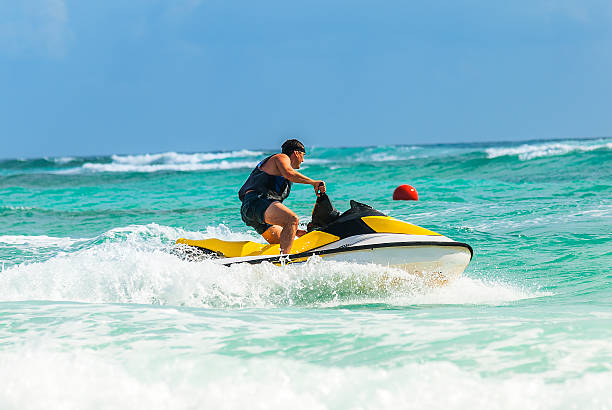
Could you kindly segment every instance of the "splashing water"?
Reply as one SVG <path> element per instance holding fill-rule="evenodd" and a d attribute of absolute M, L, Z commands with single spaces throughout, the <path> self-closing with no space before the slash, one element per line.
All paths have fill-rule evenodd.
<path fill-rule="evenodd" d="M 445 286 L 434 286 L 422 277 L 384 266 L 331 262 L 314 257 L 306 263 L 278 267 L 270 264 L 222 266 L 212 261 L 185 262 L 171 252 L 176 238 L 243 240 L 262 240 L 240 221 L 237 191 L 255 163 L 270 153 L 263 150 L 204 153 L 167 153 L 0 161 L 0 408 L 321 408 L 611 408 L 612 399 L 607 389 L 612 381 L 612 345 L 609 231 L 612 213 L 611 139 L 395 147 L 311 148 L 304 169 L 305 175 L 325 179 L 334 205 L 343 211 L 351 198 L 370 204 L 386 213 L 472 245 L 476 254 L 463 276 Z M 306 223 L 313 205 L 312 190 L 296 185 L 287 203 Z M 406 183 L 418 187 L 419 202 L 390 201 L 394 187 Z"/>

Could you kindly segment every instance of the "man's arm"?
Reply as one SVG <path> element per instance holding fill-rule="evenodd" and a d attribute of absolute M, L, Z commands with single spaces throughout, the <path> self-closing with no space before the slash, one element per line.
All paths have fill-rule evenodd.
<path fill-rule="evenodd" d="M 274 162 L 280 175 L 292 182 L 297 183 L 308 184 L 313 186 L 316 192 L 325 193 L 325 182 L 318 180 L 314 180 L 300 173 L 294 169 L 291 165 L 290 159 L 285 155 L 277 155 L 272 158 Z"/>
<path fill-rule="evenodd" d="M 274 161 L 278 171 L 282 176 L 292 182 L 297 183 L 308 184 L 313 185 L 316 181 L 310 178 L 309 178 L 295 170 L 291 165 L 290 159 L 285 155 L 277 155 L 271 159 L 275 160 Z"/>

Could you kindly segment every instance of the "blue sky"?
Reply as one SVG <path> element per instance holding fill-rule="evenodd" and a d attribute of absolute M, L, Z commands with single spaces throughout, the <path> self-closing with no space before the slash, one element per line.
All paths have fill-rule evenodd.
<path fill-rule="evenodd" d="M 298 136 L 309 145 L 326 146 L 433 143 L 606 136 L 612 134 L 610 99 L 612 87 L 612 1 L 537 0 L 495 1 L 285 1 L 129 0 L 81 1 L 73 0 L 0 0 L 0 158 L 175 151 L 183 152 L 275 147 L 287 136 Z"/>

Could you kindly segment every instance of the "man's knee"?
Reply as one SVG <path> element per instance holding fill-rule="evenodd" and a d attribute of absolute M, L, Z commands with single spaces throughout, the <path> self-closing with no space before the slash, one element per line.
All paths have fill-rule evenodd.
<path fill-rule="evenodd" d="M 286 225 L 299 225 L 299 218 L 295 213 L 291 212 L 291 213 L 287 215 L 286 220 Z"/>
<path fill-rule="evenodd" d="M 273 225 L 288 226 L 295 225 L 299 225 L 299 218 L 293 211 L 279 203 L 276 202 L 271 205 L 267 209 L 264 214 L 264 219 L 266 223 Z"/>
<path fill-rule="evenodd" d="M 298 226 L 300 222 L 300 218 L 293 212 L 286 212 L 288 213 L 284 215 L 283 227 L 288 226 L 294 226 L 292 225 Z"/>

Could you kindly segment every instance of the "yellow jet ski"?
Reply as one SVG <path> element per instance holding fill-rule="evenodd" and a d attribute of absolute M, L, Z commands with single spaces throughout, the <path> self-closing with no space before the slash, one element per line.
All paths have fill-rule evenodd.
<path fill-rule="evenodd" d="M 326 261 L 340 261 L 364 264 L 374 264 L 400 268 L 411 273 L 439 273 L 450 279 L 461 275 L 469 263 L 474 253 L 470 245 L 455 241 L 440 234 L 418 226 L 392 218 L 369 206 L 355 201 L 350 201 L 350 209 L 341 214 L 332 206 L 327 195 L 323 194 L 317 200 L 314 208 L 312 221 L 308 226 L 308 233 L 295 240 L 290 254 L 280 256 L 280 248 L 278 244 L 271 245 L 248 241 L 226 241 L 218 239 L 193 240 L 181 238 L 175 242 L 179 245 L 174 251 L 190 260 L 212 259 L 216 262 L 225 265 L 240 263 L 258 264 L 264 262 L 279 264 L 304 262 L 312 256 L 316 255 Z"/>

